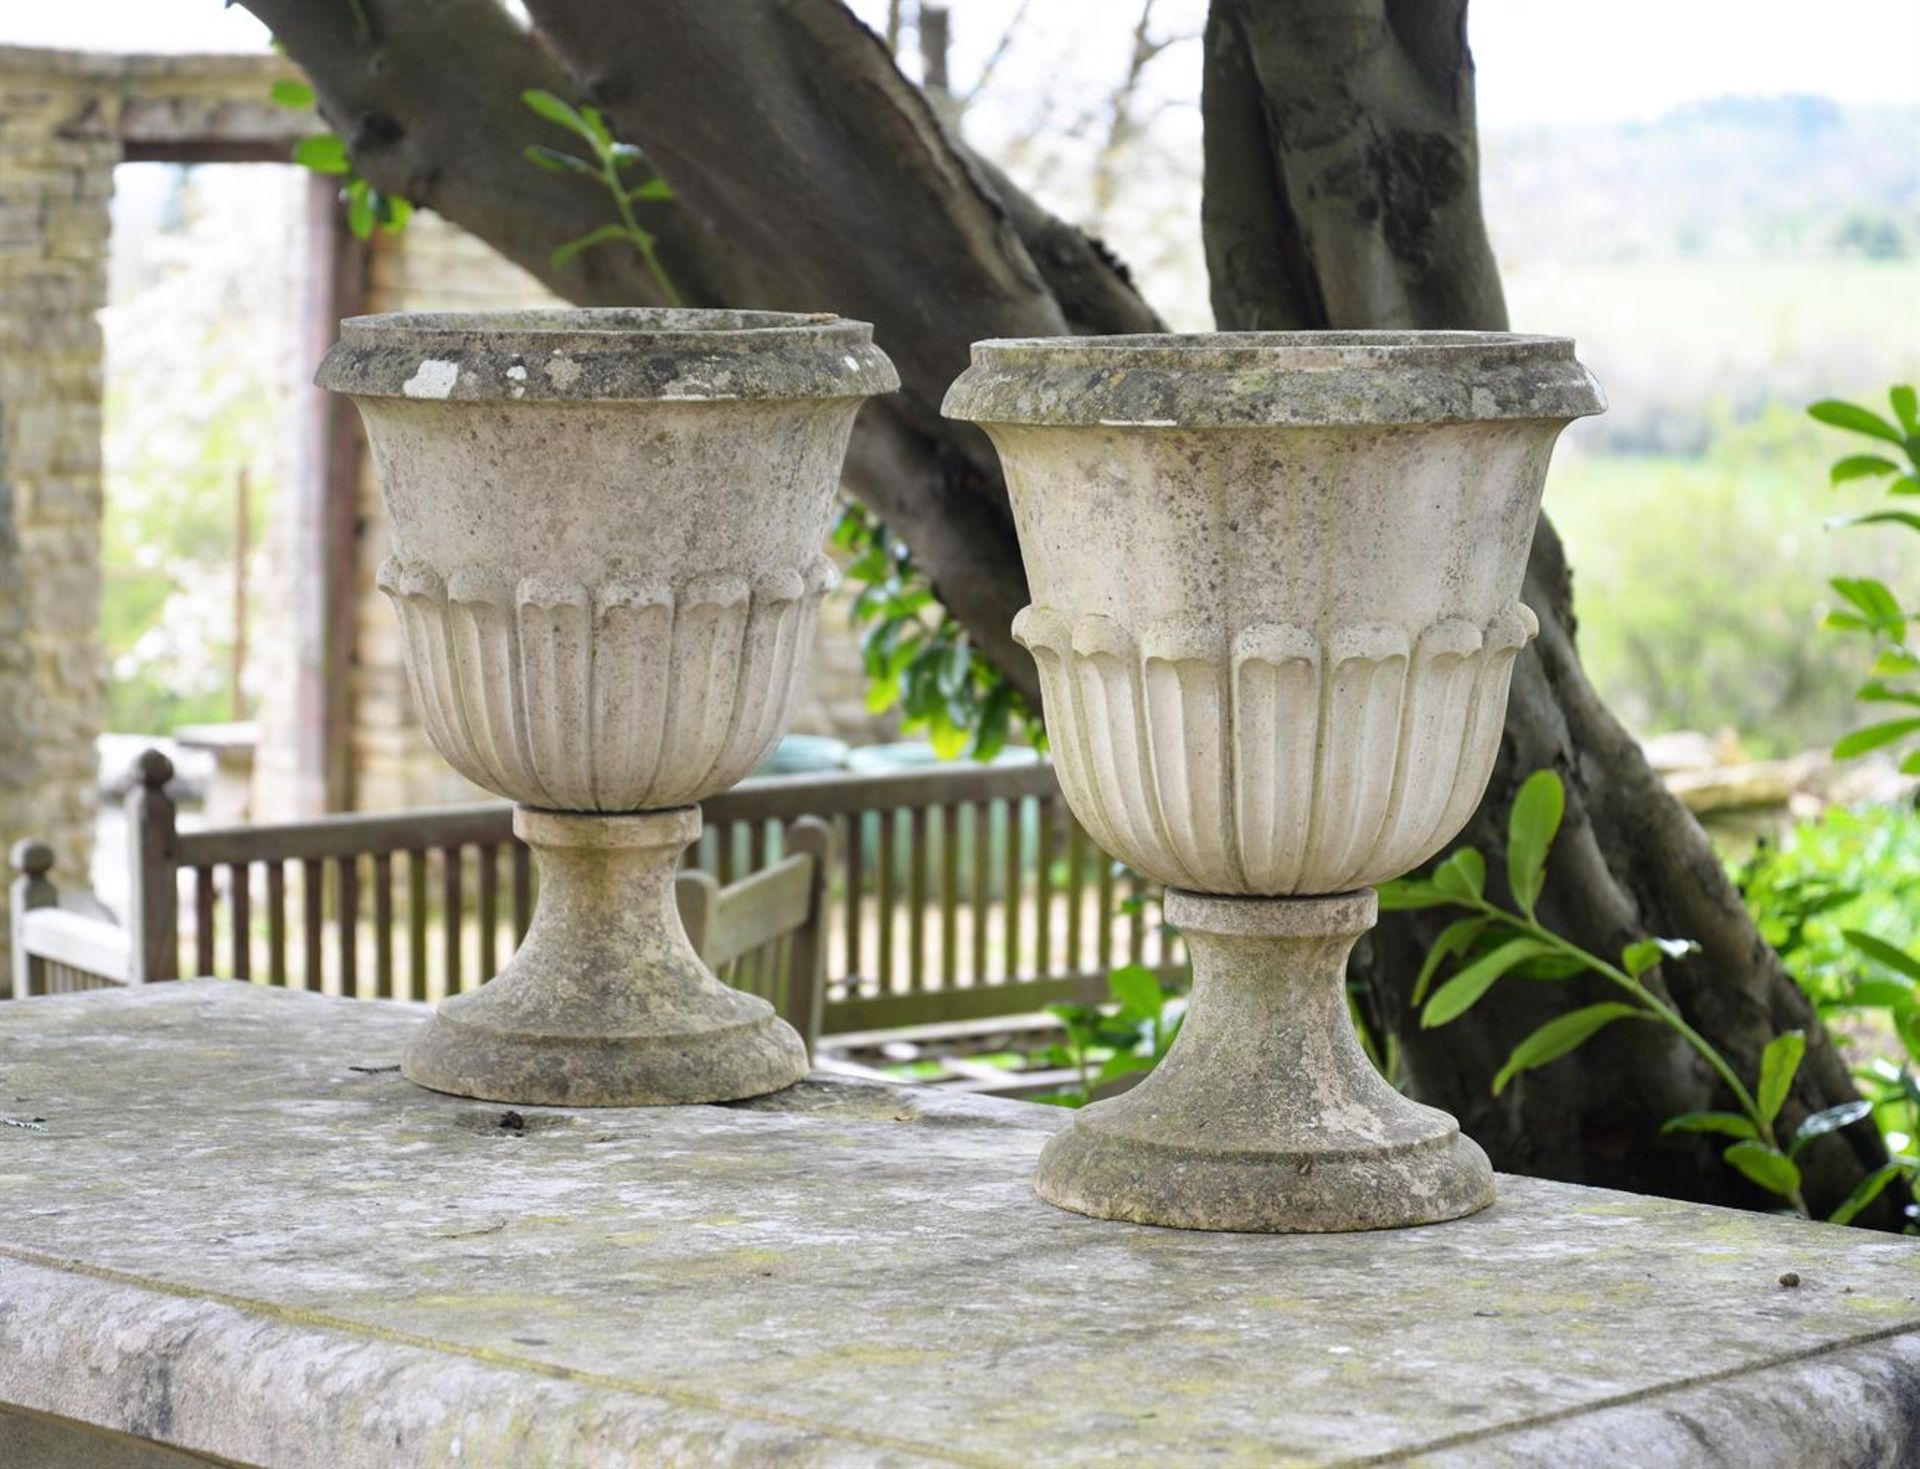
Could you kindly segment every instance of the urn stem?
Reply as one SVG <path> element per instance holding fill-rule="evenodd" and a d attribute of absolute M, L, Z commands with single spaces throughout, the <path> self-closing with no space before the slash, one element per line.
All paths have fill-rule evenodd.
<path fill-rule="evenodd" d="M 1404 1098 L 1371 1066 L 1355 1035 L 1344 993 L 1345 958 L 1378 916 L 1373 891 L 1318 898 L 1215 897 L 1168 890 L 1166 915 L 1185 935 L 1194 964 L 1193 993 L 1180 1036 L 1161 1065 L 1128 1093 L 1087 1107 L 1044 1150 L 1036 1183 L 1040 1196 L 1057 1205 L 1096 1217 L 1183 1228 L 1259 1232 L 1310 1232 L 1394 1227 L 1457 1218 L 1491 1203 L 1494 1183 L 1486 1157 L 1449 1115 Z"/>

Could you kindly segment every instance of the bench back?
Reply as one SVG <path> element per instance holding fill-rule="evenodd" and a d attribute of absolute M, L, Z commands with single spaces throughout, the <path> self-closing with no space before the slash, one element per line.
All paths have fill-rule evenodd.
<path fill-rule="evenodd" d="M 1133 962 L 1170 977 L 1184 968 L 1184 947 L 1151 913 L 1155 887 L 1104 854 L 1067 811 L 1050 764 L 955 764 L 880 774 L 835 773 L 748 781 L 703 803 L 704 833 L 685 861 L 678 894 L 691 937 L 724 979 L 771 1000 L 805 1033 L 837 1034 L 1028 1014 L 1051 1002 L 1104 1000 L 1111 968 Z M 211 973 L 330 993 L 430 1000 L 479 985 L 510 957 L 531 918 L 538 877 L 504 803 L 377 814 L 356 813 L 267 826 L 180 831 L 165 788 L 172 766 L 152 750 L 137 761 L 127 807 L 130 877 L 124 982 Z M 42 916 L 15 945 L 16 964 L 45 961 L 16 982 L 16 993 L 89 982 L 53 957 L 82 939 Z M 58 902 L 20 873 L 15 919 Z"/>

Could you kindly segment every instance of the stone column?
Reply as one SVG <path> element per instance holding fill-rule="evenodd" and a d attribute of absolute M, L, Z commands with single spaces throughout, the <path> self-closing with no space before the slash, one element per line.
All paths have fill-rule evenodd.
<path fill-rule="evenodd" d="M 99 643 L 102 341 L 95 313 L 104 302 L 112 170 L 122 155 L 113 111 L 85 57 L 0 49 L 0 848 L 26 836 L 46 840 L 55 855 L 54 876 L 62 888 L 85 884 L 96 803 L 94 738 L 99 725 L 102 685 Z"/>

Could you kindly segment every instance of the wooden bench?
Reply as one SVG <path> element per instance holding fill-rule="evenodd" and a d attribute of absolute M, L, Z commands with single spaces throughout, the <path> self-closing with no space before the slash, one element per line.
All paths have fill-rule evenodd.
<path fill-rule="evenodd" d="M 1104 1000 L 1111 968 L 1137 962 L 1171 977 L 1184 967 L 1182 946 L 1152 916 L 1153 887 L 1103 853 L 1067 811 L 1048 763 L 990 766 L 962 763 L 882 774 L 831 774 L 751 780 L 702 804 L 706 832 L 687 858 L 680 882 L 681 911 L 697 948 L 727 981 L 769 999 L 808 1037 L 943 1023 L 991 1023 L 1057 1002 Z M 27 842 L 14 853 L 14 994 L 215 974 L 337 994 L 429 1001 L 482 983 L 512 954 L 531 916 L 538 878 L 504 803 L 328 817 L 294 823 L 183 831 L 166 788 L 172 765 L 152 750 L 136 761 L 126 804 L 129 886 L 123 929 L 66 915 L 46 848 Z"/>
<path fill-rule="evenodd" d="M 534 900 L 532 863 L 511 830 L 511 806 L 491 805 L 182 832 L 165 786 L 173 771 L 165 756 L 150 750 L 138 759 L 127 807 L 132 886 L 126 926 L 62 907 L 48 846 L 25 840 L 13 849 L 11 993 L 18 998 L 179 978 L 180 871 L 193 871 L 193 971 L 349 995 L 424 998 L 395 983 L 403 942 L 416 975 L 426 973 L 426 946 L 437 928 L 455 990 L 462 985 L 468 948 L 477 949 L 474 984 L 491 975 L 512 949 L 501 933 L 510 923 L 512 944 L 525 934 Z M 812 1045 L 819 1033 L 825 883 L 831 856 L 831 830 L 818 819 L 799 818 L 788 827 L 781 859 L 725 886 L 704 870 L 680 873 L 676 893 L 690 939 L 705 961 L 730 982 L 768 998 Z M 266 868 L 265 953 L 252 914 L 251 868 Z M 361 933 L 358 881 L 364 858 L 375 873 L 370 931 Z M 440 854 L 438 912 L 425 898 L 428 853 Z M 393 875 L 396 859 L 408 883 L 404 923 L 396 923 Z M 215 952 L 216 903 L 225 898 L 227 963 Z M 289 912 L 288 864 L 298 864 L 301 905 Z M 498 875 L 503 851 L 510 867 L 504 902 Z M 474 902 L 464 898 L 469 870 L 479 873 Z M 323 878 L 329 865 L 336 876 L 330 893 Z"/>

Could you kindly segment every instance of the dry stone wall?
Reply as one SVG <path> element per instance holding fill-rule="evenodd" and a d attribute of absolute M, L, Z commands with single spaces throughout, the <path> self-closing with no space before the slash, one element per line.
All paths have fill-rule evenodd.
<path fill-rule="evenodd" d="M 276 57 L 126 56 L 0 47 L 0 845 L 31 835 L 50 841 L 56 854 L 55 877 L 68 886 L 84 885 L 97 806 L 95 745 L 103 696 L 100 646 L 102 338 L 95 313 L 105 302 L 113 170 L 132 150 L 143 157 L 188 139 L 198 144 L 270 145 L 312 129 L 312 120 L 271 106 L 267 90 L 287 65 Z M 5 962 L 6 930 L 0 925 L 0 965 Z"/>

